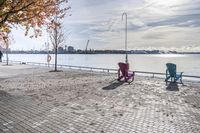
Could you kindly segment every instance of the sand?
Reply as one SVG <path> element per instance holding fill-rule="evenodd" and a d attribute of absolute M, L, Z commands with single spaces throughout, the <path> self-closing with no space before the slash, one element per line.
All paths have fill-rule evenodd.
<path fill-rule="evenodd" d="M 77 115 L 82 115 L 86 116 L 91 115 L 95 117 L 100 116 L 104 119 L 109 118 L 122 117 L 128 114 L 133 114 L 137 111 L 141 112 L 145 109 L 149 109 L 153 107 L 153 113 L 160 113 L 164 117 L 169 117 L 169 120 L 176 119 L 175 122 L 177 124 L 187 117 L 186 111 L 191 115 L 193 115 L 191 110 L 195 110 L 196 116 L 200 116 L 200 82 L 192 82 L 186 81 L 184 86 L 175 84 L 166 86 L 164 79 L 148 77 L 136 76 L 135 81 L 130 84 L 116 81 L 117 74 L 113 74 L 67 69 L 62 69 L 64 72 L 48 72 L 54 68 L 14 64 L 10 66 L 3 66 L 1 63 L 0 68 L 0 90 L 6 92 L 11 95 L 15 95 L 29 97 L 39 105 L 47 104 L 51 104 L 55 107 L 64 107 Z M 190 121 L 195 120 L 200 124 L 200 119 L 196 120 L 196 117 L 190 119 Z M 176 114 L 183 113 L 183 117 Z M 198 130 L 200 128 L 195 125 L 199 125 L 193 123 Z M 186 110 L 181 110 L 183 106 Z M 151 118 L 152 122 L 155 118 Z M 6 94 L 0 94 L 1 96 Z"/>

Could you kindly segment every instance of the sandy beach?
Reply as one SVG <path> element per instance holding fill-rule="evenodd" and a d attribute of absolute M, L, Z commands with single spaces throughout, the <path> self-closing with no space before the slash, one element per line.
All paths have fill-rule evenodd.
<path fill-rule="evenodd" d="M 179 84 L 165 84 L 164 79 L 148 77 L 136 76 L 135 81 L 130 84 L 116 81 L 117 75 L 115 74 L 101 73 L 86 71 L 67 69 L 62 69 L 64 72 L 48 72 L 54 68 L 14 64 L 5 67 L 1 62 L 0 67 L 0 132 L 58 132 L 62 133 L 69 132 L 74 132 L 114 133 L 155 132 L 155 133 L 164 132 L 168 133 L 171 132 L 183 133 L 194 132 L 199 133 L 200 129 L 200 82 L 192 82 L 186 81 L 184 86 Z"/>

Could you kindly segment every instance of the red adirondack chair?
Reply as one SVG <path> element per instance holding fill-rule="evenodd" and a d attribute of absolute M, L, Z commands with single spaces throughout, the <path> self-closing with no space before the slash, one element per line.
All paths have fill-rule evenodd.
<path fill-rule="evenodd" d="M 118 63 L 119 68 L 118 71 L 118 81 L 121 81 L 121 79 L 125 79 L 123 81 L 131 83 L 129 82 L 131 82 L 135 79 L 134 78 L 135 73 L 133 72 L 129 72 L 129 64 L 123 63 Z"/>

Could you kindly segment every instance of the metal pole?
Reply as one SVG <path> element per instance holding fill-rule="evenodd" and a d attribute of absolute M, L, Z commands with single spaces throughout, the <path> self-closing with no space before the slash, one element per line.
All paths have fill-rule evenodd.
<path fill-rule="evenodd" d="M 48 66 L 49 68 L 49 62 L 50 64 L 49 58 L 50 54 L 49 56 L 49 43 L 47 41 L 46 45 L 47 49 L 47 60 Z"/>
<path fill-rule="evenodd" d="M 128 63 L 128 59 L 127 48 L 127 13 L 124 12 L 122 15 L 122 21 L 123 19 L 124 14 L 126 18 L 125 23 L 125 49 L 126 53 L 125 62 Z"/>

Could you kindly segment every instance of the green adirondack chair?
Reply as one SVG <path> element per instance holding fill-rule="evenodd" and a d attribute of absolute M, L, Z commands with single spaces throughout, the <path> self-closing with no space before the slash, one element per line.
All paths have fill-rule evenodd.
<path fill-rule="evenodd" d="M 167 66 L 166 73 L 166 77 L 165 81 L 166 83 L 169 82 L 174 82 L 174 83 L 178 81 L 179 79 L 180 81 L 180 83 L 183 84 L 182 80 L 182 76 L 183 72 L 176 72 L 176 64 L 171 63 L 167 63 L 166 66 Z"/>

